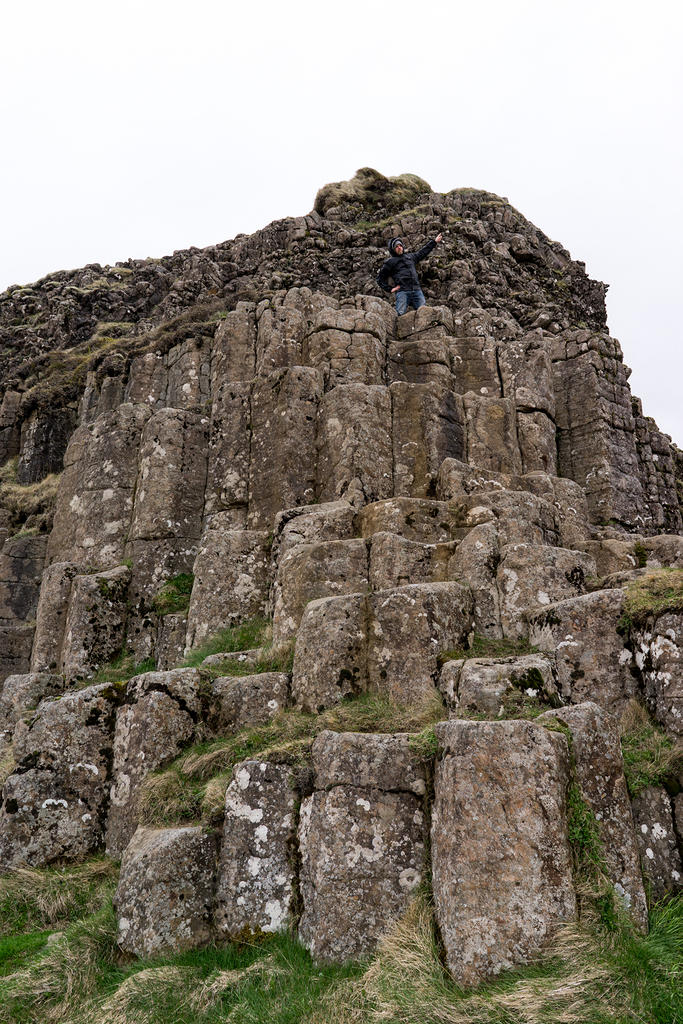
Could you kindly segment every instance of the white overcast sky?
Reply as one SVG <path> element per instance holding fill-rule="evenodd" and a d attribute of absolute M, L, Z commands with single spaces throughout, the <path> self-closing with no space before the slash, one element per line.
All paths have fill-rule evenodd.
<path fill-rule="evenodd" d="M 174 249 L 217 243 L 281 217 L 307 213 L 321 184 L 351 177 L 359 166 L 373 166 L 386 175 L 417 172 L 438 192 L 469 185 L 503 195 L 530 220 L 586 263 L 589 275 L 608 283 L 608 323 L 633 371 L 631 387 L 664 430 L 683 446 L 683 356 L 679 309 L 683 226 L 682 135 L 682 7 L 674 0 L 571 0 L 470 0 L 466 2 L 346 0 L 342 3 L 191 0 L 32 0 L 31 4 L 5 1 L 0 26 L 0 100 L 2 227 L 0 290 L 65 268 L 171 253 Z"/>

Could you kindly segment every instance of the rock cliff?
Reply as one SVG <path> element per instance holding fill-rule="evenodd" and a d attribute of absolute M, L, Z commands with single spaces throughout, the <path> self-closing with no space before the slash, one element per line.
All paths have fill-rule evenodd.
<path fill-rule="evenodd" d="M 45 865 L 101 851 L 122 860 L 116 903 L 121 947 L 141 956 L 215 940 L 291 928 L 321 960 L 339 961 L 368 955 L 422 884 L 433 887 L 435 917 L 449 970 L 464 985 L 533 958 L 560 925 L 579 916 L 584 891 L 575 815 L 593 820 L 609 896 L 641 929 L 647 926 L 646 892 L 673 893 L 682 879 L 681 758 L 648 787 L 627 785 L 619 736 L 637 714 L 673 748 L 683 735 L 683 456 L 632 397 L 619 343 L 607 333 L 604 287 L 500 197 L 467 188 L 440 195 L 412 174 L 389 180 L 366 168 L 351 181 L 321 188 L 311 213 L 207 249 L 57 274 L 0 295 L 0 753 L 4 785 L 0 810 L 0 869 Z M 445 236 L 420 273 L 428 305 L 399 319 L 374 282 L 390 236 L 401 235 L 413 249 L 442 230 Z M 159 814 L 171 764 L 173 779 L 207 779 L 214 805 Z"/>

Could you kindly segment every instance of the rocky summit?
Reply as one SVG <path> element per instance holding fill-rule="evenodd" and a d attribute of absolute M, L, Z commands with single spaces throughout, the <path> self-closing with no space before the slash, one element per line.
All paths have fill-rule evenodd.
<path fill-rule="evenodd" d="M 681 888 L 683 841 L 683 455 L 632 396 L 620 345 L 606 329 L 605 287 L 498 195 L 467 188 L 438 195 L 414 174 L 388 178 L 365 167 L 350 181 L 322 187 L 310 213 L 206 249 L 55 274 L 0 295 L 0 872 L 59 864 L 103 853 L 121 863 L 115 904 L 120 948 L 140 958 L 288 929 L 323 963 L 369 957 L 421 891 L 428 891 L 444 964 L 460 986 L 475 985 L 509 967 L 531 962 L 562 927 L 586 914 L 586 834 L 599 893 L 640 932 L 647 930 L 649 902 Z M 375 280 L 394 235 L 414 251 L 440 232 L 444 239 L 418 269 L 428 304 L 399 318 Z M 656 736 L 667 763 L 634 776 L 633 737 Z"/>

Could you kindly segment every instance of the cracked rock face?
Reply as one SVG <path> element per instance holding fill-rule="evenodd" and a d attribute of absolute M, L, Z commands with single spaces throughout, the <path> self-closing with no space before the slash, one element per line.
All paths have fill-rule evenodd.
<path fill-rule="evenodd" d="M 639 850 L 643 873 L 651 892 L 653 900 L 658 900 L 683 889 L 683 870 L 675 832 L 671 801 L 665 789 L 657 787 L 647 787 L 632 802 Z"/>
<path fill-rule="evenodd" d="M 406 907 L 425 868 L 424 814 L 430 812 L 433 773 L 415 762 L 407 735 L 324 733 L 313 744 L 313 767 L 285 766 L 286 746 L 240 764 L 228 789 L 222 830 L 135 828 L 144 819 L 141 788 L 190 744 L 229 737 L 247 726 L 265 741 L 280 710 L 314 714 L 367 694 L 365 705 L 441 713 L 432 852 L 436 908 L 450 969 L 466 985 L 530 958 L 574 910 L 564 803 L 569 768 L 564 736 L 511 716 L 543 703 L 573 736 L 573 778 L 606 837 L 605 871 L 640 927 L 646 914 L 631 817 L 611 714 L 637 695 L 674 739 L 681 733 L 683 625 L 679 611 L 661 611 L 623 638 L 624 586 L 650 568 L 683 566 L 682 455 L 632 397 L 619 343 L 607 335 L 603 286 L 501 198 L 469 188 L 438 195 L 414 175 L 388 179 L 365 167 L 351 181 L 322 188 L 311 213 L 207 249 L 57 274 L 0 295 L 0 682 L 0 772 L 9 771 L 0 806 L 0 867 L 81 858 L 103 848 L 124 859 L 118 898 L 122 948 L 146 956 L 264 931 L 295 928 L 315 955 L 330 962 L 366 955 Z M 420 268 L 428 305 L 399 317 L 374 283 L 391 235 L 401 235 L 411 249 L 442 230 L 444 238 Z M 672 835 L 683 823 L 681 799 L 669 824 L 666 795 L 657 790 L 633 803 L 652 890 L 675 882 Z M 203 645 L 235 647 L 235 626 L 272 617 L 272 640 L 258 650 L 214 654 L 195 669 L 175 668 Z M 156 670 L 109 687 L 76 688 L 121 654 L 121 664 L 153 659 Z M 535 644 L 541 652 L 523 657 L 464 659 L 474 637 Z M 259 672 L 267 660 L 284 665 L 294 649 L 293 672 Z"/>
<path fill-rule="evenodd" d="M 120 878 L 114 901 L 118 919 L 118 944 L 126 951 L 142 957 L 149 957 L 198 948 L 208 943 L 213 935 L 212 920 L 216 867 L 216 838 L 200 828 L 189 827 L 172 829 L 138 828 L 122 859 Z"/>
<path fill-rule="evenodd" d="M 106 828 L 106 847 L 109 857 L 121 856 L 138 825 L 138 803 L 140 786 L 148 775 L 173 760 L 195 736 L 195 722 L 201 706 L 199 695 L 200 676 L 195 668 L 146 674 L 129 681 L 126 699 L 132 702 L 120 708 L 117 714 L 114 738 L 110 800 Z"/>
<path fill-rule="evenodd" d="M 118 696 L 108 684 L 88 688 L 40 703 L 34 721 L 19 734 L 15 731 L 14 743 L 17 766 L 3 787 L 0 814 L 0 864 L 5 869 L 24 863 L 39 867 L 60 859 L 78 859 L 98 849 L 102 842 L 108 795 L 107 779 L 110 766 L 115 712 Z"/>
<path fill-rule="evenodd" d="M 216 926 L 219 934 L 226 938 L 241 937 L 249 933 L 285 931 L 292 923 L 295 876 L 293 857 L 297 795 L 293 785 L 291 767 L 262 761 L 244 761 L 237 765 L 226 794 L 224 828 L 217 887 Z"/>
<path fill-rule="evenodd" d="M 617 723 L 608 711 L 591 702 L 558 709 L 541 716 L 539 722 L 551 717 L 568 727 L 571 732 L 576 778 L 582 797 L 594 813 L 603 845 L 603 852 L 608 874 L 620 903 L 638 927 L 646 932 L 648 925 L 647 905 L 640 868 L 635 829 L 624 773 Z"/>
<path fill-rule="evenodd" d="M 438 724 L 436 730 L 442 753 L 437 763 L 432 828 L 432 865 L 436 917 L 445 947 L 448 967 L 458 984 L 472 985 L 515 964 L 531 961 L 556 928 L 575 917 L 576 906 L 567 833 L 565 798 L 569 769 L 566 739 L 529 722 L 452 722 Z"/>
<path fill-rule="evenodd" d="M 402 915 L 423 875 L 424 829 L 422 802 L 416 792 L 424 791 L 424 780 L 415 766 L 404 771 L 412 762 L 407 737 L 324 733 L 314 742 L 313 757 L 316 776 L 314 793 L 302 802 L 299 829 L 301 857 L 300 885 L 304 908 L 298 928 L 301 940 L 316 958 L 332 963 L 368 956 L 392 922 Z"/>

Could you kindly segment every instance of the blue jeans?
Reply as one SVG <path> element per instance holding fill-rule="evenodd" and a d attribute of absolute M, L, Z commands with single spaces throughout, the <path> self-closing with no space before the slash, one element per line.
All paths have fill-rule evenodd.
<path fill-rule="evenodd" d="M 396 309 L 396 313 L 400 316 L 406 313 L 409 306 L 417 310 L 427 303 L 422 291 L 419 287 L 412 290 L 406 290 L 402 289 L 397 292 L 395 301 Z"/>

